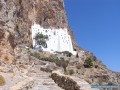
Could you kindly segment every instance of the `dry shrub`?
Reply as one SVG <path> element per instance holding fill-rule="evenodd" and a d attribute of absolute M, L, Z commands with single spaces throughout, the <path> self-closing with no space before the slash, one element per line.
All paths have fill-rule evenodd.
<path fill-rule="evenodd" d="M 4 86 L 6 82 L 5 81 L 4 77 L 1 75 L 0 76 L 0 86 Z"/>

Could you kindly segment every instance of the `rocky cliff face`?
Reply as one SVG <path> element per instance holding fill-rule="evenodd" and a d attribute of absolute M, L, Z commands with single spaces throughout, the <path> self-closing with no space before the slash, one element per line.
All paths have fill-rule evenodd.
<path fill-rule="evenodd" d="M 29 56 L 26 50 L 24 49 L 26 45 L 27 46 L 32 47 L 31 32 L 31 26 L 34 22 L 38 23 L 45 28 L 62 28 L 67 27 L 68 29 L 68 31 L 72 38 L 73 44 L 75 49 L 79 49 L 79 48 L 74 37 L 73 33 L 70 28 L 67 21 L 66 13 L 64 9 L 64 1 L 62 0 L 0 0 L 0 60 L 4 60 L 9 62 L 15 64 L 15 61 L 22 61 L 20 62 L 26 64 L 29 62 Z M 86 56 L 89 57 L 89 53 L 87 51 L 84 55 L 86 58 Z M 118 76 L 119 78 L 119 73 Z M 26 61 L 26 63 L 24 62 Z"/>
<path fill-rule="evenodd" d="M 77 47 L 77 45 L 75 39 L 71 30 L 69 27 L 66 17 L 66 13 L 64 9 L 64 1 L 62 0 L 0 0 L 0 41 L 0 48 L 1 46 L 0 52 L 5 53 L 10 53 L 11 51 L 10 57 L 14 56 L 16 55 L 13 55 L 15 50 L 18 45 L 23 44 L 27 46 L 32 47 L 31 32 L 31 26 L 34 22 L 38 23 L 45 28 L 62 28 L 66 27 L 68 28 L 68 32 L 70 33 L 73 40 L 74 47 L 78 48 Z M 4 58 L 8 57 L 5 54 Z M 2 49 L 4 48 L 8 49 L 6 50 Z"/>
<path fill-rule="evenodd" d="M 4 31 L 8 31 L 12 33 L 15 37 L 17 43 L 22 43 L 22 42 L 27 45 L 30 46 L 31 38 L 31 33 L 30 28 L 31 30 L 31 25 L 35 22 L 39 23 L 40 25 L 46 28 L 61 28 L 68 27 L 68 30 L 74 40 L 75 40 L 73 35 L 69 27 L 67 22 L 66 15 L 64 8 L 64 4 L 63 0 L 11 0 L 1 0 L 0 3 L 0 21 L 1 27 Z M 21 41 L 17 41 L 18 39 Z M 75 41 L 74 42 L 75 44 Z"/>

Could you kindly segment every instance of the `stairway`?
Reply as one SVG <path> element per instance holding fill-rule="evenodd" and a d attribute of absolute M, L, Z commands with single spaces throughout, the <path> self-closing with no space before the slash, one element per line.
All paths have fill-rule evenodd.
<path fill-rule="evenodd" d="M 50 76 L 52 74 L 44 72 L 40 71 L 36 76 L 34 82 L 34 84 L 31 90 L 65 90 L 61 88 L 50 78 Z"/>

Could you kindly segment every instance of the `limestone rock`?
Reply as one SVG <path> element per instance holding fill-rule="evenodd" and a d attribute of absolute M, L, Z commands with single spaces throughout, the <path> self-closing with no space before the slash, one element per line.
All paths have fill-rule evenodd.
<path fill-rule="evenodd" d="M 70 76 L 65 75 L 61 73 L 58 71 L 53 71 L 51 76 L 52 78 L 55 82 L 55 83 L 59 84 L 57 85 L 59 86 L 66 90 L 100 90 L 98 89 L 92 89 L 90 85 L 85 81 L 82 79 L 76 77 Z"/>
<path fill-rule="evenodd" d="M 13 70 L 14 73 L 14 67 L 11 68 L 7 66 L 18 64 L 22 64 L 25 65 L 29 64 L 31 65 L 30 61 L 30 56 L 26 48 L 25 48 L 26 46 L 31 47 L 32 47 L 31 30 L 31 26 L 33 23 L 35 21 L 43 27 L 46 28 L 62 28 L 67 27 L 68 29 L 69 34 L 71 35 L 73 44 L 75 49 L 80 50 L 82 49 L 80 48 L 79 48 L 77 44 L 74 36 L 73 33 L 70 28 L 67 21 L 66 14 L 64 7 L 64 0 L 0 0 L 0 60 L 3 65 L 5 65 L 5 68 L 3 68 L 4 70 L 1 69 L 0 71 L 5 73 Z M 119 74 L 115 74 L 115 73 L 105 68 L 107 67 L 103 66 L 102 67 L 103 63 L 101 66 L 102 70 L 104 67 L 104 69 L 110 77 L 111 81 L 116 81 L 114 82 L 120 83 L 120 78 Z M 81 61 L 83 57 L 84 60 L 86 57 L 92 56 L 91 55 L 87 50 L 84 54 L 84 55 L 81 59 Z M 44 64 L 43 62 L 35 61 L 34 65 L 35 64 L 39 66 L 37 67 L 40 67 L 39 64 Z M 83 70 L 86 74 L 85 76 L 87 76 L 88 72 L 87 73 Z M 17 75 L 21 73 L 21 72 L 18 71 Z M 41 70 L 40 69 L 40 68 L 36 70 L 37 71 Z M 5 63 L 1 61 L 5 61 L 7 63 Z M 51 69 L 51 66 L 47 66 L 48 68 L 50 67 Z M 34 69 L 30 71 L 36 71 Z M 6 78 L 9 79 L 11 78 Z M 8 90 L 10 89 L 5 89 Z"/>
<path fill-rule="evenodd" d="M 1 26 L 4 31 L 7 30 L 13 34 L 14 34 L 15 38 L 15 40 L 17 43 L 18 44 L 23 43 L 27 45 L 27 46 L 31 46 L 32 45 L 31 34 L 31 25 L 34 23 L 32 22 L 36 22 L 45 28 L 68 28 L 68 31 L 72 37 L 74 43 L 72 43 L 77 45 L 75 39 L 72 32 L 69 27 L 66 16 L 66 13 L 64 7 L 64 1 L 62 0 L 11 0 L 1 0 L 0 3 L 0 18 Z"/>

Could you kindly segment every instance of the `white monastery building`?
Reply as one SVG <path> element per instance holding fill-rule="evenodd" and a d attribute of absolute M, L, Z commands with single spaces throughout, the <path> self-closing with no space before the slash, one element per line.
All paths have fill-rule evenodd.
<path fill-rule="evenodd" d="M 67 28 L 53 29 L 46 29 L 42 27 L 38 24 L 33 24 L 32 27 L 32 34 L 33 46 L 35 49 L 39 49 L 42 48 L 43 51 L 47 51 L 51 53 L 53 53 L 57 51 L 59 52 L 68 51 L 72 53 L 74 55 L 76 55 L 76 51 L 73 50 L 73 46 L 72 43 L 71 38 L 67 31 Z M 46 41 L 47 45 L 47 48 L 40 47 L 38 46 L 35 47 L 35 40 L 34 39 L 37 33 L 42 33 L 43 35 L 47 35 L 48 36 L 48 40 Z"/>

